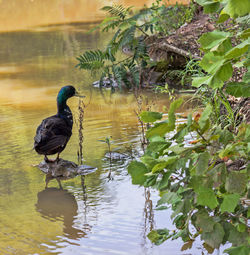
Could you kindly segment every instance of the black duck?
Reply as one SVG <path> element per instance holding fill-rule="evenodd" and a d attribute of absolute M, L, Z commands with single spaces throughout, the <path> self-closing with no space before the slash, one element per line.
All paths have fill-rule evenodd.
<path fill-rule="evenodd" d="M 63 86 L 59 92 L 57 98 L 57 114 L 47 118 L 43 120 L 36 130 L 36 134 L 34 138 L 35 142 L 34 143 L 34 148 L 38 154 L 45 155 L 44 160 L 47 162 L 53 162 L 48 159 L 47 156 L 48 155 L 58 154 L 56 160 L 58 163 L 59 159 L 59 155 L 65 148 L 72 134 L 73 120 L 72 112 L 69 107 L 66 103 L 69 98 L 73 96 L 79 96 L 74 87 L 72 86 Z"/>

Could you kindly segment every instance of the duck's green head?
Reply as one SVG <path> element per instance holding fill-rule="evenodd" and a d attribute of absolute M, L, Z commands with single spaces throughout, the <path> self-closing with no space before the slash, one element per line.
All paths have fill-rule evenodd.
<path fill-rule="evenodd" d="M 57 100 L 59 104 L 64 103 L 66 103 L 67 99 L 68 99 L 73 96 L 76 95 L 76 90 L 73 86 L 69 85 L 67 86 L 65 86 L 61 88 L 58 94 L 57 99 Z"/>

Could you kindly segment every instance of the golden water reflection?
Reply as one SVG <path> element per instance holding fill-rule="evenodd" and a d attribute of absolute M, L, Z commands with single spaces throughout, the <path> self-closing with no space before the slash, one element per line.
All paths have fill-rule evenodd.
<path fill-rule="evenodd" d="M 0 31 L 8 31 L 21 30 L 43 25 L 56 24 L 60 24 L 76 22 L 87 22 L 87 23 L 99 21 L 105 17 L 104 12 L 100 10 L 103 6 L 113 4 L 111 3 L 121 4 L 125 6 L 130 6 L 141 7 L 145 4 L 149 6 L 154 0 L 93 0 L 86 0 L 31 0 L 0 0 Z M 177 2 L 187 3 L 190 0 L 171 0 L 166 2 L 171 4 Z"/>
<path fill-rule="evenodd" d="M 160 227 L 171 226 L 170 221 L 166 223 L 166 214 L 157 213 L 145 213 L 151 203 L 145 196 L 144 190 L 132 185 L 126 170 L 127 161 L 113 163 L 112 168 L 113 181 L 108 180 L 109 163 L 103 159 L 108 147 L 99 141 L 112 136 L 112 150 L 127 152 L 131 149 L 140 153 L 140 133 L 135 112 L 138 108 L 134 95 L 130 92 L 126 94 L 118 92 L 113 94 L 108 90 L 101 92 L 90 85 L 95 79 L 88 73 L 75 68 L 76 62 L 75 57 L 85 50 L 100 47 L 105 47 L 110 35 L 97 33 L 89 34 L 84 33 L 90 28 L 85 24 L 76 24 L 43 28 L 42 30 L 35 30 L 1 33 L 0 40 L 0 158 L 0 254 L 86 254 L 103 254 L 103 249 L 109 254 L 120 254 L 123 250 L 130 254 L 163 254 L 166 246 L 174 252 L 179 251 L 179 241 L 168 243 L 160 247 L 153 247 L 145 237 L 148 230 L 148 223 L 156 221 Z M 49 188 L 45 189 L 45 175 L 34 166 L 42 160 L 42 156 L 38 155 L 32 150 L 35 131 L 42 119 L 56 113 L 56 96 L 60 87 L 72 83 L 82 94 L 86 95 L 83 126 L 83 155 L 84 163 L 99 168 L 96 172 L 85 177 L 84 181 L 79 177 L 62 182 L 62 190 L 55 179 L 50 182 Z M 65 159 L 77 162 L 77 152 L 79 148 L 78 123 L 79 113 L 78 109 L 79 99 L 73 98 L 68 101 L 75 119 L 72 137 L 61 156 Z M 166 112 L 170 103 L 166 95 L 157 95 L 153 93 L 144 93 L 143 99 L 152 109 Z M 186 97 L 186 103 L 180 111 L 186 114 L 192 106 Z M 153 193 L 149 198 L 155 203 L 159 194 Z M 1 5 L 7 2 L 2 0 Z"/>

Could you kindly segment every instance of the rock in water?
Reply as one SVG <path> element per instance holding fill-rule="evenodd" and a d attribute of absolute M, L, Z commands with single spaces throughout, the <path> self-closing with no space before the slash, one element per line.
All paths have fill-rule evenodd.
<path fill-rule="evenodd" d="M 37 167 L 44 173 L 47 174 L 51 174 L 52 177 L 63 177 L 70 178 L 74 177 L 78 175 L 86 175 L 94 172 L 98 169 L 97 168 L 86 165 L 77 165 L 76 163 L 62 159 L 61 158 L 58 162 L 54 162 L 48 163 L 44 161 L 40 163 Z"/>

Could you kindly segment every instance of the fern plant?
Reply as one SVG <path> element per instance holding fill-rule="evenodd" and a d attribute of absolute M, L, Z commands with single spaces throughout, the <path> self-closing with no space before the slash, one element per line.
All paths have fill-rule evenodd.
<path fill-rule="evenodd" d="M 107 16 L 100 25 L 93 29 L 100 29 L 104 32 L 108 32 L 111 30 L 115 30 L 114 35 L 104 50 L 97 50 L 87 51 L 76 58 L 79 62 L 77 66 L 81 69 L 90 70 L 94 75 L 97 71 L 101 71 L 100 80 L 100 86 L 102 86 L 104 79 L 107 79 L 113 88 L 115 81 L 120 88 L 124 85 L 129 88 L 140 88 L 142 85 L 142 73 L 143 69 L 149 66 L 149 58 L 147 48 L 146 39 L 155 32 L 166 31 L 166 29 L 160 29 L 161 24 L 165 25 L 159 19 L 156 23 L 156 18 L 165 13 L 166 8 L 165 5 L 161 4 L 161 0 L 157 0 L 151 7 L 144 9 L 135 14 L 132 13 L 131 7 L 126 8 L 121 5 L 105 6 L 101 9 L 107 13 Z M 119 53 L 120 49 L 129 49 L 129 55 L 125 57 L 121 57 Z"/>

